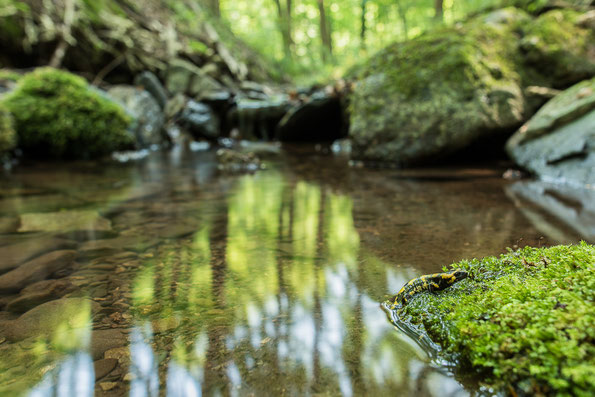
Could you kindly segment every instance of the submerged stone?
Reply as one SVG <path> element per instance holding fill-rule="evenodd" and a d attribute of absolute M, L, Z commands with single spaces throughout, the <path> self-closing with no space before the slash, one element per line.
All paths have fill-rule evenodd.
<path fill-rule="evenodd" d="M 3 258 L 0 262 L 0 273 L 13 269 L 22 263 L 32 258 L 34 258 L 49 251 L 60 249 L 67 249 L 76 247 L 76 243 L 68 240 L 50 237 L 36 237 L 14 244 L 0 247 L 0 258 Z"/>
<path fill-rule="evenodd" d="M 82 330 L 89 325 L 88 320 L 93 312 L 98 311 L 98 304 L 83 298 L 64 298 L 45 303 L 27 312 L 14 321 L 4 324 L 5 328 L 4 333 L 9 341 L 19 341 L 31 337 L 37 337 L 47 339 L 52 339 L 61 338 L 72 331 Z M 78 342 L 84 342 L 84 339 L 77 341 Z"/>
<path fill-rule="evenodd" d="M 49 213 L 32 213 L 20 215 L 20 226 L 18 230 L 20 232 L 51 231 L 63 232 L 80 231 L 93 231 L 102 232 L 111 231 L 111 222 L 107 219 L 101 216 L 97 211 L 89 210 L 72 210 Z"/>
<path fill-rule="evenodd" d="M 30 285 L 23 289 L 17 298 L 9 302 L 6 306 L 6 310 L 15 313 L 23 313 L 41 304 L 51 300 L 58 299 L 71 292 L 75 291 L 78 288 L 68 280 L 64 279 L 57 280 L 43 280 Z"/>
<path fill-rule="evenodd" d="M 70 250 L 61 250 L 52 252 L 41 256 L 35 259 L 25 263 L 13 270 L 0 276 L 0 293 L 18 292 L 26 286 L 35 282 L 43 280 L 49 277 L 53 274 L 72 265 L 76 256 L 76 251 Z"/>

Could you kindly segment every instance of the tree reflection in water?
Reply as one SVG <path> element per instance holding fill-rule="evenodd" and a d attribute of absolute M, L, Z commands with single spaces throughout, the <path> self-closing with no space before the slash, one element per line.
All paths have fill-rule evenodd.
<path fill-rule="evenodd" d="M 200 226 L 191 239 L 165 240 L 136 272 L 131 289 L 132 314 L 136 325 L 130 332 L 129 358 L 120 358 L 120 364 L 126 367 L 118 388 L 131 396 L 270 395 L 452 395 L 464 392 L 455 381 L 430 365 L 424 352 L 391 326 L 379 306 L 385 292 L 397 290 L 412 274 L 389 265 L 360 248 L 359 237 L 354 226 L 351 199 L 328 188 L 304 182 L 294 182 L 273 171 L 240 177 L 232 192 L 223 199 L 199 202 Z M 84 396 L 93 388 L 93 367 L 89 355 L 77 353 L 56 366 L 31 393 L 36 396 Z"/>
<path fill-rule="evenodd" d="M 171 396 L 194 395 L 268 395 L 321 393 L 351 395 L 386 393 L 430 395 L 432 390 L 460 392 L 460 386 L 427 365 L 424 353 L 394 330 L 378 307 L 379 296 L 366 292 L 394 290 L 411 275 L 400 273 L 379 260 L 359 251 L 359 238 L 353 224 L 351 200 L 347 197 L 305 182 L 289 183 L 279 174 L 270 172 L 241 178 L 226 202 L 219 202 L 217 209 L 204 208 L 202 227 L 196 233 L 192 243 L 165 252 L 138 273 L 134 291 L 137 319 L 156 326 L 153 347 L 159 360 L 161 387 Z"/>

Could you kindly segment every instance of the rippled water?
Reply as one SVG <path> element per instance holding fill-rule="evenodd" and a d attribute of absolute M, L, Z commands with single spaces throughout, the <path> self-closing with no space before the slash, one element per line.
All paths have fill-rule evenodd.
<path fill-rule="evenodd" d="M 155 153 L 132 164 L 29 165 L 0 178 L 0 336 L 0 395 L 62 396 L 347 395 L 459 396 L 470 393 L 447 370 L 432 362 L 421 348 L 390 325 L 379 304 L 411 277 L 440 270 L 442 266 L 459 259 L 503 253 L 507 247 L 593 240 L 593 210 L 573 195 L 529 182 L 506 183 L 499 168 L 464 168 L 386 171 L 347 168 L 346 160 L 301 149 L 268 161 L 268 169 L 252 175 L 219 175 L 212 152 L 192 153 L 180 149 L 167 154 Z"/>

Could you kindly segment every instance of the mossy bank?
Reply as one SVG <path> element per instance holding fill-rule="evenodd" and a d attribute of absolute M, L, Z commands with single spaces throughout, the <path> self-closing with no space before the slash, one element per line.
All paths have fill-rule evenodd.
<path fill-rule="evenodd" d="M 584 242 L 577 245 L 542 248 L 526 248 L 497 257 L 490 257 L 452 264 L 451 268 L 459 268 L 470 272 L 470 277 L 437 294 L 421 293 L 400 312 L 400 319 L 424 328 L 430 338 L 442 346 L 442 352 L 449 361 L 456 362 L 463 368 L 470 367 L 488 390 L 516 395 L 592 395 L 595 387 L 595 247 Z"/>

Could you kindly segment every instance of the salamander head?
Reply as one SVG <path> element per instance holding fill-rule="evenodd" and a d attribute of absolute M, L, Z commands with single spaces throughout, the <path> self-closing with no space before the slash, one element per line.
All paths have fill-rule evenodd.
<path fill-rule="evenodd" d="M 455 277 L 456 281 L 459 281 L 464 279 L 468 277 L 469 276 L 468 272 L 465 271 L 460 269 L 457 269 L 451 274 Z"/>

